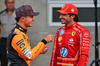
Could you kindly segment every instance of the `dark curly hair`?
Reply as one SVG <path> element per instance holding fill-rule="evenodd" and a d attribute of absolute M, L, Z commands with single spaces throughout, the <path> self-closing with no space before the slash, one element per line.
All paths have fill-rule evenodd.
<path fill-rule="evenodd" d="M 16 22 L 20 22 L 19 21 L 21 17 L 17 17 L 15 18 Z"/>
<path fill-rule="evenodd" d="M 69 14 L 70 16 L 75 15 L 74 21 L 78 22 L 79 20 L 79 19 L 78 15 L 70 13 Z"/>

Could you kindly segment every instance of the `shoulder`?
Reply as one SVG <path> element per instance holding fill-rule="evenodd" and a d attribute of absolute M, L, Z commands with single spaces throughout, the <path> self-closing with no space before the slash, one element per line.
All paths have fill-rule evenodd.
<path fill-rule="evenodd" d="M 16 43 L 18 45 L 23 42 L 24 42 L 24 35 L 20 32 L 13 32 L 13 36 L 14 35 L 12 39 L 12 42 Z"/>
<path fill-rule="evenodd" d="M 87 29 L 83 26 L 77 23 L 75 27 L 76 28 L 80 31 L 83 32 L 89 32 L 88 29 Z"/>
<path fill-rule="evenodd" d="M 25 34 L 23 33 L 18 29 L 16 27 L 13 32 L 13 34 L 14 34 L 21 37 L 22 36 Z"/>
<path fill-rule="evenodd" d="M 59 32 L 60 30 L 64 30 L 65 28 L 65 26 L 63 26 L 59 28 L 58 27 L 57 32 Z"/>
<path fill-rule="evenodd" d="M 16 35 L 16 39 L 21 38 L 23 38 L 23 34 L 15 28 L 14 28 L 9 35 L 9 38 L 14 38 Z"/>
<path fill-rule="evenodd" d="M 80 33 L 82 37 L 83 35 L 83 37 L 91 39 L 91 33 L 87 30 L 89 29 L 87 29 L 81 25 L 79 23 L 77 26 L 79 30 L 80 28 Z"/>
<path fill-rule="evenodd" d="M 84 36 L 87 37 L 91 37 L 91 34 L 90 33 L 86 28 L 79 24 L 77 24 L 75 28 L 77 28 L 79 33 Z"/>
<path fill-rule="evenodd" d="M 15 13 L 16 9 L 17 8 L 14 8 L 13 13 Z"/>
<path fill-rule="evenodd" d="M 23 42 L 24 37 L 20 32 L 15 30 L 17 28 L 14 28 L 9 35 L 7 39 L 7 43 L 16 42 L 21 41 L 19 42 Z"/>
<path fill-rule="evenodd" d="M 0 10 L 0 14 L 1 14 L 7 10 L 5 9 L 1 11 Z"/>

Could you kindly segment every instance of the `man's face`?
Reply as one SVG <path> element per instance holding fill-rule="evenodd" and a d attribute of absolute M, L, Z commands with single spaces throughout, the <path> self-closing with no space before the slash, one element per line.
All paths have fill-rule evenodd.
<path fill-rule="evenodd" d="M 26 16 L 24 21 L 24 25 L 27 27 L 32 27 L 33 21 L 35 20 L 33 16 Z"/>
<path fill-rule="evenodd" d="M 8 10 L 13 10 L 14 8 L 14 3 L 15 5 L 14 0 L 6 0 L 5 4 Z"/>
<path fill-rule="evenodd" d="M 72 20 L 71 16 L 68 14 L 61 14 L 59 18 L 61 19 L 61 23 L 63 24 L 67 24 L 71 22 Z"/>

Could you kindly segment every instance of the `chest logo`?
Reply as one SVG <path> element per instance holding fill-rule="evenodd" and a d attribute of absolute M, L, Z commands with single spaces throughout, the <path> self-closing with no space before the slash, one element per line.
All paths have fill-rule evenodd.
<path fill-rule="evenodd" d="M 23 47 L 21 51 L 24 52 L 27 48 L 28 50 L 28 47 L 24 47 L 24 49 Z"/>
<path fill-rule="evenodd" d="M 68 45 L 73 46 L 74 46 L 74 39 L 73 38 L 69 39 L 68 44 Z"/>
<path fill-rule="evenodd" d="M 67 56 L 68 52 L 66 48 L 62 48 L 60 51 L 61 56 L 63 57 Z"/>
<path fill-rule="evenodd" d="M 61 35 L 59 38 L 58 36 L 58 38 L 59 43 L 62 39 Z"/>
<path fill-rule="evenodd" d="M 13 14 L 14 17 L 16 17 L 16 14 Z"/>
<path fill-rule="evenodd" d="M 30 49 L 26 49 L 23 53 L 25 56 L 30 50 Z"/>
<path fill-rule="evenodd" d="M 76 32 L 74 30 L 72 33 L 72 36 L 74 36 Z"/>
<path fill-rule="evenodd" d="M 26 38 L 23 34 L 24 38 L 25 40 Z"/>
<path fill-rule="evenodd" d="M 62 35 L 64 34 L 64 30 L 60 30 L 59 34 Z"/>
<path fill-rule="evenodd" d="M 25 46 L 25 44 L 21 44 L 20 47 L 20 48 L 24 48 Z"/>
<path fill-rule="evenodd" d="M 73 38 L 71 38 L 70 41 L 73 41 Z"/>
<path fill-rule="evenodd" d="M 16 43 L 18 45 L 22 43 L 23 42 L 25 41 L 23 39 L 21 40 Z"/>

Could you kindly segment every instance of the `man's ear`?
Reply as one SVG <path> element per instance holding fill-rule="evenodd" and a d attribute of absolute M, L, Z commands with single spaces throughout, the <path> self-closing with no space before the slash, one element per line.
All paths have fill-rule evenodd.
<path fill-rule="evenodd" d="M 75 18 L 75 15 L 70 16 L 73 18 Z"/>
<path fill-rule="evenodd" d="M 25 17 L 21 17 L 20 19 L 22 22 L 25 21 Z"/>

